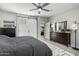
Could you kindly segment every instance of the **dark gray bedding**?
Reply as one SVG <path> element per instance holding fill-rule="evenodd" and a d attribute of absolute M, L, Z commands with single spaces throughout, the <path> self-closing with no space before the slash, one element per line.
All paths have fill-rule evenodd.
<path fill-rule="evenodd" d="M 11 38 L 4 36 L 2 37 L 1 35 L 0 40 L 0 55 L 6 55 L 19 56 L 48 56 L 52 55 L 52 53 L 48 46 L 42 42 L 30 36 L 21 37 L 17 37 Z"/>
<path fill-rule="evenodd" d="M 15 43 L 13 39 L 12 41 L 9 37 L 2 35 L 0 35 L 0 56 L 12 56 L 16 53 L 14 53 L 15 49 Z"/>

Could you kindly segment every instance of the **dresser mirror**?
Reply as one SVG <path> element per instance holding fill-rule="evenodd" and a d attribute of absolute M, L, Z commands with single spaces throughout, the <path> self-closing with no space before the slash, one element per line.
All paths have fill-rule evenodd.
<path fill-rule="evenodd" d="M 65 32 L 67 29 L 67 21 L 63 21 L 61 22 L 56 22 L 52 24 L 51 25 L 51 31 L 58 32 Z"/>

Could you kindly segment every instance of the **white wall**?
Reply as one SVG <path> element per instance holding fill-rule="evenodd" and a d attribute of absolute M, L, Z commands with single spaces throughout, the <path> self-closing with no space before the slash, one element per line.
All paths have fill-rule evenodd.
<path fill-rule="evenodd" d="M 48 23 L 45 23 L 45 38 L 48 40 L 50 40 L 50 22 L 46 22 Z"/>
<path fill-rule="evenodd" d="M 4 11 L 0 11 L 0 27 L 3 27 L 3 22 L 4 20 L 13 21 L 15 22 L 15 27 L 16 25 L 16 14 L 14 13 Z"/>
<path fill-rule="evenodd" d="M 52 18 L 51 16 L 52 23 L 64 21 L 67 21 L 68 25 L 67 23 L 67 28 L 70 29 L 70 27 L 75 20 L 79 21 L 79 8 L 76 8 L 69 10 L 60 14 L 56 15 L 55 14 Z"/>
<path fill-rule="evenodd" d="M 64 21 L 67 21 L 67 29 L 71 29 L 71 26 L 75 20 L 78 22 L 79 22 L 79 7 L 74 7 L 76 8 L 73 8 L 69 10 L 64 12 L 57 15 L 55 15 L 50 18 L 52 23 Z M 74 35 L 74 31 L 71 31 L 71 46 L 74 46 L 74 37 L 75 39 Z M 78 37 L 77 42 L 79 42 L 79 37 L 77 34 L 77 39 Z M 77 33 L 78 34 L 79 34 L 79 32 Z M 78 44 L 79 46 L 79 43 Z"/>

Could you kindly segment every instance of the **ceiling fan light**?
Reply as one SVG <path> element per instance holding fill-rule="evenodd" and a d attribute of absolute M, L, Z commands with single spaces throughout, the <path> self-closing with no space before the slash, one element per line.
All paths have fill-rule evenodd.
<path fill-rule="evenodd" d="M 38 11 L 41 11 L 41 9 L 38 9 Z"/>

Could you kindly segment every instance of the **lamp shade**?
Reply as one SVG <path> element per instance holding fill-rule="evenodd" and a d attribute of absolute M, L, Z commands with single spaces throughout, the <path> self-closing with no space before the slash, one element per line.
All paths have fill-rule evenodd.
<path fill-rule="evenodd" d="M 71 25 L 71 29 L 73 30 L 77 30 L 78 29 L 78 25 L 74 23 L 74 24 Z"/>

